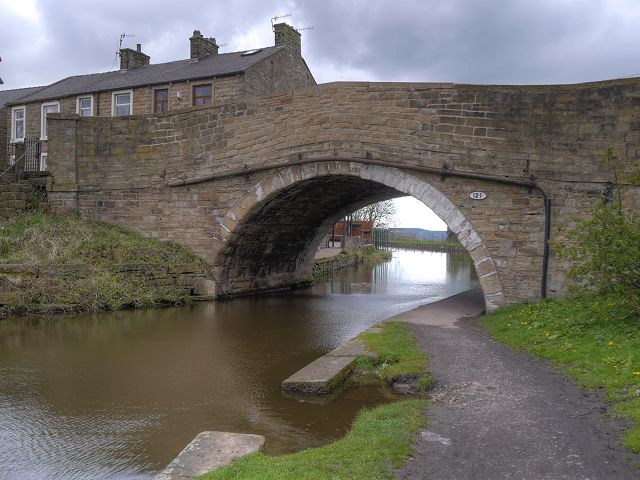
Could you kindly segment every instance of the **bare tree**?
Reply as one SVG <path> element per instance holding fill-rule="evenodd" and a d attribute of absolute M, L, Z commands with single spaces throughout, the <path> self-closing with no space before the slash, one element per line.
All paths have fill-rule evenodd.
<path fill-rule="evenodd" d="M 395 222 L 396 208 L 393 199 L 384 201 L 369 205 L 358 210 L 352 214 L 353 220 L 364 221 L 372 221 L 372 228 L 380 228 L 386 226 L 392 226 Z"/>

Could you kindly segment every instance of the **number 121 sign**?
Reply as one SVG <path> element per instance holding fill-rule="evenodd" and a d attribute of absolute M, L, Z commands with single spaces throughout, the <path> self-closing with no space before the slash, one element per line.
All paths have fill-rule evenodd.
<path fill-rule="evenodd" d="M 488 195 L 484 192 L 476 191 L 475 192 L 471 192 L 469 195 L 470 198 L 474 200 L 482 200 L 486 198 L 487 196 Z"/>

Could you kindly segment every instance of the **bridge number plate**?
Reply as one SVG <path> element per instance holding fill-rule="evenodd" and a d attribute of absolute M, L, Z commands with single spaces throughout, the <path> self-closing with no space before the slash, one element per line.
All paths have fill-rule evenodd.
<path fill-rule="evenodd" d="M 476 200 L 482 200 L 486 198 L 487 196 L 488 195 L 484 192 L 477 191 L 475 192 L 471 192 L 469 195 L 470 198 Z"/>

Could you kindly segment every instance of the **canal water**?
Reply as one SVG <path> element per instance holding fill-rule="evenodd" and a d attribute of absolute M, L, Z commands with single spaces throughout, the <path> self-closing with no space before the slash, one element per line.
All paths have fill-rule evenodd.
<path fill-rule="evenodd" d="M 347 388 L 327 403 L 315 403 L 285 396 L 280 389 L 281 381 L 311 361 L 374 324 L 390 316 L 477 286 L 478 282 L 470 259 L 466 254 L 397 250 L 392 260 L 384 264 L 336 273 L 308 289 L 168 309 L 75 316 L 0 319 L 0 480 L 61 479 L 148 479 L 165 466 L 199 431 L 212 430 L 264 434 L 268 453 L 275 454 L 321 445 L 345 434 L 359 409 L 394 399 L 387 388 Z"/>

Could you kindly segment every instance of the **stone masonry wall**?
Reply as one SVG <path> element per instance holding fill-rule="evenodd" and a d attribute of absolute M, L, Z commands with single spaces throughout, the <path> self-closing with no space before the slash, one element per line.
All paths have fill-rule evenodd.
<path fill-rule="evenodd" d="M 47 204 L 46 192 L 44 182 L 42 178 L 37 178 L 25 180 L 16 180 L 14 173 L 11 171 L 0 177 L 0 218 L 4 218 L 11 217 L 30 208 L 35 209 L 47 209 Z"/>
<path fill-rule="evenodd" d="M 315 81 L 306 63 L 300 55 L 293 52 L 289 49 L 285 48 L 278 51 L 265 60 L 248 68 L 245 73 L 246 96 L 252 96 L 270 94 L 274 92 L 285 91 L 297 89 L 304 87 L 315 85 Z M 280 75 L 276 72 L 286 72 L 286 75 Z"/>
<path fill-rule="evenodd" d="M 54 176 L 48 190 L 56 209 L 131 227 L 150 236 L 182 242 L 210 260 L 221 285 L 232 275 L 242 279 L 248 289 L 270 284 L 249 279 L 271 277 L 292 281 L 303 269 L 316 234 L 347 209 L 373 201 L 416 191 L 417 186 L 428 185 L 445 195 L 437 206 L 452 221 L 468 221 L 471 233 L 479 238 L 476 268 L 492 275 L 491 289 L 499 289 L 505 303 L 539 298 L 544 226 L 542 195 L 535 189 L 483 180 L 448 177 L 444 179 L 437 173 L 445 164 L 450 171 L 490 175 L 506 179 L 535 182 L 553 200 L 552 241 L 561 239 L 562 229 L 584 215 L 613 178 L 602 158 L 605 147 L 612 146 L 616 155 L 636 165 L 640 156 L 640 79 L 626 79 L 586 84 L 549 86 L 491 86 L 439 84 L 334 83 L 272 96 L 249 98 L 204 109 L 189 109 L 160 116 L 147 115 L 113 119 L 64 117 L 50 121 L 50 169 Z M 556 295 L 564 292 L 564 268 L 551 256 L 549 294 Z M 485 191 L 488 198 L 479 202 L 468 197 L 471 191 Z M 630 191 L 629 200 L 640 207 L 640 192 Z M 373 181 L 368 163 L 380 162 Z M 252 258 L 270 259 L 261 269 Z M 307 166 L 281 167 L 301 162 L 312 162 Z M 398 171 L 410 175 L 400 184 Z M 432 168 L 434 173 L 415 169 Z M 217 178 L 234 171 L 235 175 Z"/>
<path fill-rule="evenodd" d="M 7 131 L 10 124 L 10 119 L 11 109 L 4 107 L 0 109 L 0 171 L 4 170 L 8 165 L 8 154 L 7 156 L 10 133 Z"/>
<path fill-rule="evenodd" d="M 126 264 L 114 266 L 114 273 L 128 277 L 139 278 L 143 279 L 147 285 L 158 287 L 176 287 L 182 289 L 190 296 L 196 298 L 211 298 L 215 293 L 215 288 L 212 280 L 208 278 L 209 274 L 199 265 L 195 263 L 170 266 L 159 264 Z M 72 275 L 76 278 L 85 278 L 92 274 L 89 266 L 79 265 L 54 265 L 0 264 L 0 316 L 2 312 L 2 307 L 9 304 L 20 286 L 20 279 L 25 276 L 40 277 L 56 277 Z"/>

